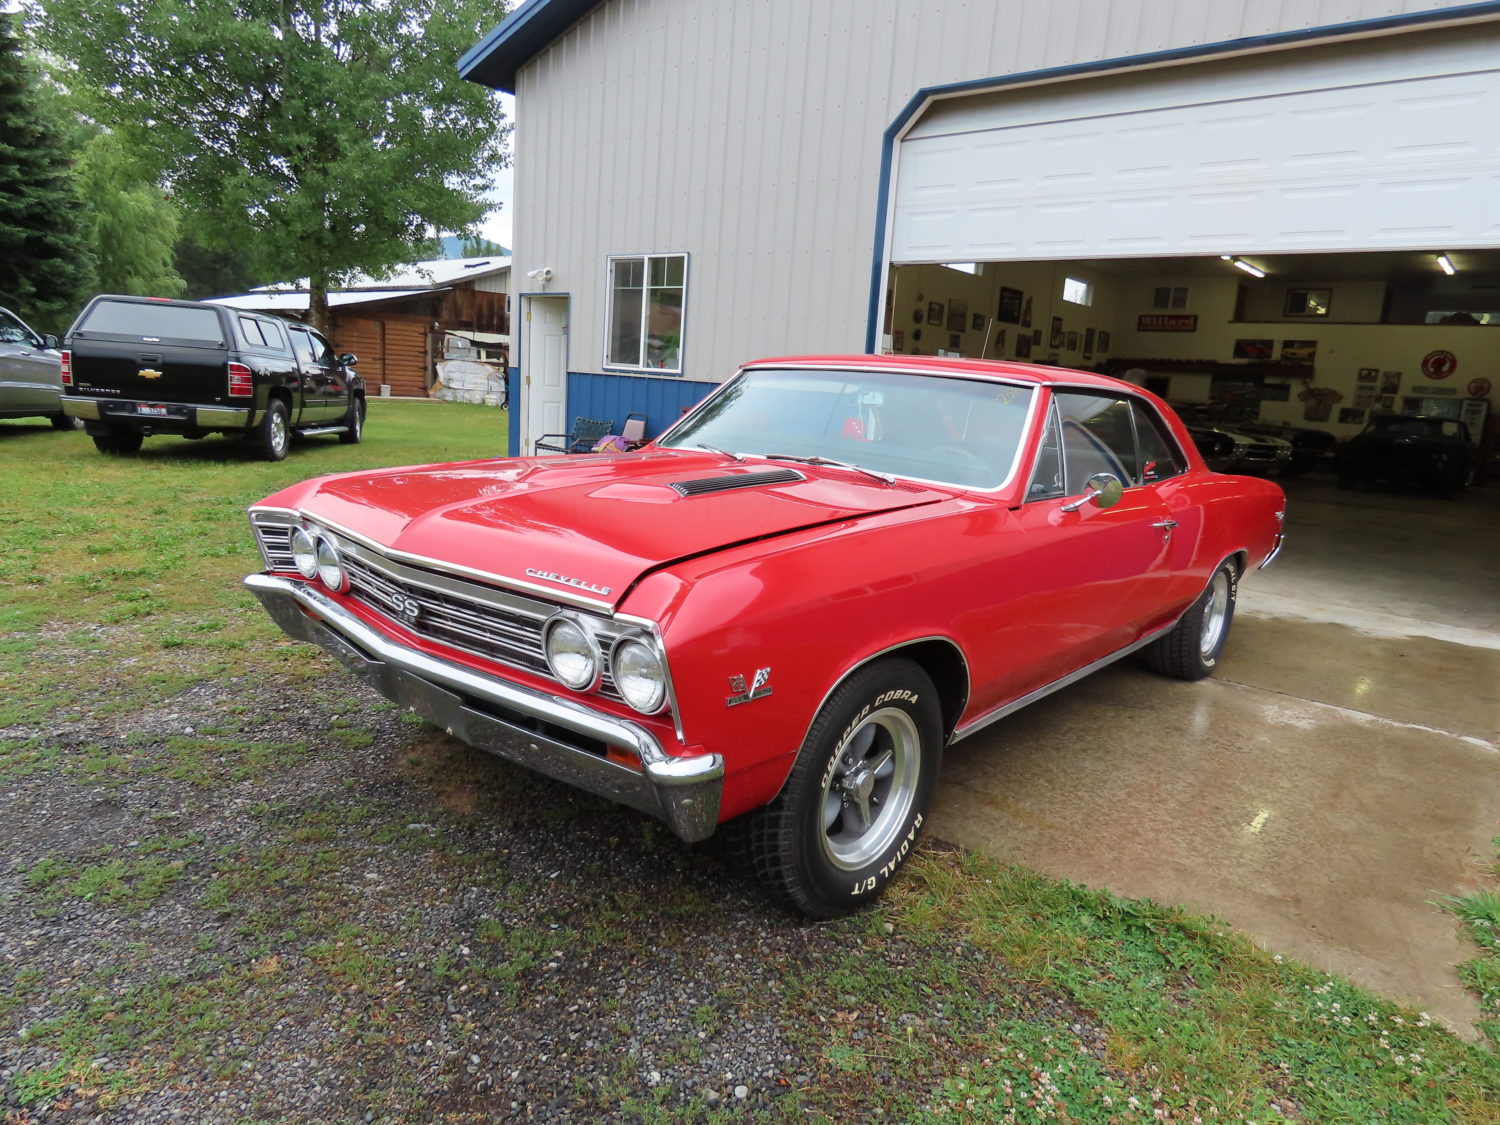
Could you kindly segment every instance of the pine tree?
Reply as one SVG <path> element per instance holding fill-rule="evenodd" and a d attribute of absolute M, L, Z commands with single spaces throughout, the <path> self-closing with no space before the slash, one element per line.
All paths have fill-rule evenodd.
<path fill-rule="evenodd" d="M 0 304 L 23 316 L 37 329 L 60 332 L 88 296 L 93 284 L 93 257 L 82 227 L 84 208 L 72 180 L 72 158 L 61 121 L 50 109 L 23 55 L 14 15 L 0 11 Z"/>

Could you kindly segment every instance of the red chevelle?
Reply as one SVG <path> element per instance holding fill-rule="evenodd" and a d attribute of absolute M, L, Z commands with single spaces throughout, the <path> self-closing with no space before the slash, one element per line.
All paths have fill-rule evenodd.
<path fill-rule="evenodd" d="M 1273 559 L 1282 542 L 1283 492 L 1272 482 L 1208 472 L 1181 422 L 1160 400 L 1132 385 L 1085 373 L 1019 364 L 890 355 L 771 359 L 749 364 L 661 437 L 639 451 L 406 467 L 320 478 L 285 489 L 249 510 L 268 570 L 245 580 L 287 634 L 322 646 L 377 690 L 475 746 L 661 818 L 685 841 L 701 840 L 732 820 L 767 885 L 809 916 L 835 916 L 880 895 L 922 833 L 945 746 L 1137 649 L 1158 672 L 1190 680 L 1210 674 L 1224 646 L 1241 576 Z"/>

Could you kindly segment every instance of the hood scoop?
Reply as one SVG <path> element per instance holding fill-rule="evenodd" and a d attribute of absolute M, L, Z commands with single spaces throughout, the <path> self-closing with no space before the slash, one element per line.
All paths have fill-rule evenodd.
<path fill-rule="evenodd" d="M 668 486 L 684 497 L 689 497 L 776 484 L 798 482 L 806 479 L 804 475 L 792 469 L 775 469 L 765 471 L 736 474 L 671 482 Z"/>

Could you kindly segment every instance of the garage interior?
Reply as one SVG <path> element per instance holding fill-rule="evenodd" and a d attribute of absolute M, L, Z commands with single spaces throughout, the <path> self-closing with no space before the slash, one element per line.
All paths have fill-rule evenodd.
<path fill-rule="evenodd" d="M 1131 660 L 1114 665 L 954 748 L 933 822 L 934 834 L 1063 879 L 1211 911 L 1275 950 L 1412 1003 L 1471 1036 L 1479 1013 L 1455 968 L 1472 954 L 1440 901 L 1485 886 L 1500 814 L 1500 481 L 1492 404 L 1500 363 L 1500 237 L 1491 202 L 1499 157 L 1490 125 L 1500 109 L 1500 30 L 1488 24 L 1061 81 L 938 93 L 895 139 L 877 340 L 886 351 L 1040 362 L 1116 374 L 1215 419 L 1321 432 L 1346 442 L 1378 411 L 1463 419 L 1478 447 L 1473 484 L 1451 501 L 1414 487 L 1381 484 L 1342 491 L 1329 470 L 1286 477 L 1288 545 L 1272 569 L 1245 575 L 1227 653 L 1215 676 L 1199 685 L 1167 684 Z"/>

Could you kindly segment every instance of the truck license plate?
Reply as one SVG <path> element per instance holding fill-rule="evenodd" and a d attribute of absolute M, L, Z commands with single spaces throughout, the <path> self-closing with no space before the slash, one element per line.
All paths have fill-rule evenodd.
<path fill-rule="evenodd" d="M 137 405 L 137 413 L 142 415 L 165 416 L 168 414 L 168 408 L 164 406 L 148 405 Z"/>

